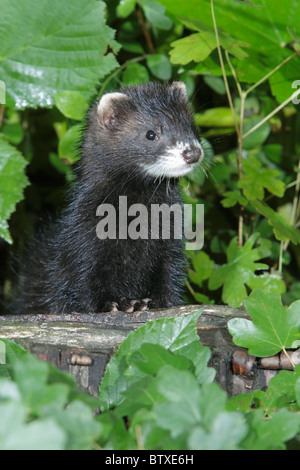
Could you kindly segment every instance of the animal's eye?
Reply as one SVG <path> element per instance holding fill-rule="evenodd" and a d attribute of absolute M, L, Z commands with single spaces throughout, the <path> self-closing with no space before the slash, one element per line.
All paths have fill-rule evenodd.
<path fill-rule="evenodd" d="M 157 134 L 152 130 L 148 130 L 146 134 L 146 137 L 147 139 L 152 141 L 156 139 L 157 138 Z"/>

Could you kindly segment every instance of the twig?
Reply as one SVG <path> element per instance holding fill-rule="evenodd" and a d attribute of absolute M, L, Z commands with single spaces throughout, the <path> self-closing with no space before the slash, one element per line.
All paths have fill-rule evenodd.
<path fill-rule="evenodd" d="M 150 36 L 146 26 L 142 12 L 139 4 L 137 3 L 136 9 L 137 7 L 137 13 L 138 19 L 140 23 L 147 43 L 151 54 L 155 54 L 156 53 Z"/>
<path fill-rule="evenodd" d="M 5 107 L 4 105 L 0 105 L 0 129 L 1 129 L 4 119 L 5 111 Z"/>
<path fill-rule="evenodd" d="M 235 113 L 232 100 L 225 69 L 220 44 L 217 26 L 215 17 L 214 10 L 213 0 L 211 0 L 211 10 L 214 28 L 216 38 L 217 48 L 218 53 L 224 82 L 228 99 L 230 108 L 233 116 L 234 122 L 235 127 L 237 135 L 239 135 L 239 129 L 238 124 Z"/>
<path fill-rule="evenodd" d="M 276 108 L 264 118 L 260 121 L 253 127 L 242 136 L 244 140 L 247 136 L 248 136 L 255 131 L 266 122 L 273 116 L 278 113 L 278 112 L 295 98 L 299 95 L 300 91 L 298 90 L 296 90 L 291 96 L 280 105 Z"/>
<path fill-rule="evenodd" d="M 295 369 L 295 365 L 290 357 L 287 352 L 285 348 L 286 347 L 282 347 L 282 350 L 285 355 L 289 361 L 291 365 L 293 368 L 294 369 Z"/>
<path fill-rule="evenodd" d="M 286 63 L 291 59 L 297 55 L 297 53 L 295 52 L 284 60 L 277 66 L 271 71 L 261 79 L 253 85 L 245 92 L 247 96 L 250 92 L 251 92 L 262 83 L 266 80 L 273 74 L 278 70 Z"/>
<path fill-rule="evenodd" d="M 137 63 L 141 61 L 146 59 L 148 55 L 145 54 L 145 55 L 140 56 L 129 60 L 125 62 L 119 67 L 110 75 L 105 79 L 100 88 L 99 92 L 99 96 L 103 96 L 102 95 L 108 83 L 119 74 L 129 65 L 133 63 Z"/>

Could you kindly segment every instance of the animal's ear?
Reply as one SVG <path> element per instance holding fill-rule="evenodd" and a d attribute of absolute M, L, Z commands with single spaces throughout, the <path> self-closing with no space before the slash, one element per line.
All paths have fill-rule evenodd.
<path fill-rule="evenodd" d="M 180 97 L 185 100 L 188 100 L 187 90 L 186 89 L 186 85 L 181 81 L 174 81 L 171 85 L 170 87 L 174 94 L 178 95 L 178 97 Z"/>
<path fill-rule="evenodd" d="M 100 100 L 98 106 L 98 116 L 99 114 L 101 124 L 108 129 L 112 130 L 117 127 L 119 122 L 124 115 L 125 107 L 129 105 L 130 99 L 126 94 L 118 92 L 111 92 L 103 95 Z"/>

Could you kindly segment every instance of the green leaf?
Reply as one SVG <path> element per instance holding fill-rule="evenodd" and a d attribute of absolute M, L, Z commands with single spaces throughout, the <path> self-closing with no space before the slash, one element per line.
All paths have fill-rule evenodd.
<path fill-rule="evenodd" d="M 134 9 L 137 2 L 137 0 L 122 0 L 118 5 L 116 10 L 117 14 L 118 17 L 125 18 L 129 16 L 132 12 Z"/>
<path fill-rule="evenodd" d="M 202 251 L 198 251 L 192 258 L 193 270 L 189 270 L 189 276 L 192 282 L 196 283 L 200 288 L 202 285 L 204 280 L 209 279 L 212 273 L 213 269 L 214 263 L 206 253 Z"/>
<path fill-rule="evenodd" d="M 238 190 L 232 190 L 234 191 L 229 191 L 224 193 L 225 198 L 221 201 L 222 205 L 226 208 L 235 206 L 238 202 L 241 206 L 246 206 L 248 202 L 246 198 L 242 196 L 241 192 Z"/>
<path fill-rule="evenodd" d="M 296 301 L 285 310 L 278 295 L 264 292 L 259 290 L 254 290 L 245 301 L 245 308 L 250 315 L 253 321 L 235 318 L 228 322 L 229 331 L 233 337 L 234 343 L 249 350 L 249 354 L 261 357 L 271 356 L 286 348 L 292 347 L 293 342 L 300 339 L 300 300 Z"/>
<path fill-rule="evenodd" d="M 163 318 L 148 322 L 137 330 L 130 333 L 120 346 L 115 356 L 112 358 L 107 367 L 99 388 L 100 410 L 105 411 L 111 407 L 115 406 L 123 400 L 122 394 L 127 388 L 131 384 L 140 378 L 129 375 L 130 376 L 123 375 L 128 368 L 127 355 L 131 352 L 140 349 L 143 343 L 158 344 L 175 353 L 180 353 L 180 350 L 194 341 L 199 341 L 195 326 L 200 314 L 200 311 L 192 315 L 169 318 Z"/>
<path fill-rule="evenodd" d="M 92 410 L 87 405 L 81 401 L 75 400 L 64 409 L 58 406 L 54 406 L 49 409 L 44 411 L 44 415 L 52 418 L 66 434 L 67 438 L 64 449 L 67 450 L 92 450 L 95 440 L 99 437 L 102 427 L 100 423 L 95 421 Z"/>
<path fill-rule="evenodd" d="M 216 41 L 215 36 L 212 32 L 206 31 L 201 32 L 193 34 L 182 39 L 177 40 L 171 43 L 171 47 L 173 48 L 170 53 L 171 62 L 175 64 L 180 64 L 185 65 L 192 61 L 196 62 L 200 62 L 204 60 L 216 47 Z"/>
<path fill-rule="evenodd" d="M 150 79 L 148 71 L 146 67 L 142 65 L 137 63 L 132 63 L 134 64 L 129 64 L 126 68 L 123 74 L 122 79 L 123 84 L 127 86 L 140 84 L 141 83 L 147 83 Z"/>
<path fill-rule="evenodd" d="M 156 375 L 161 367 L 168 364 L 180 370 L 194 370 L 192 362 L 185 357 L 175 354 L 161 346 L 162 345 L 147 343 L 143 343 L 139 350 L 135 350 L 127 355 L 127 361 L 130 366 L 126 375 L 132 375 L 136 373 L 141 373 L 144 375 Z"/>
<path fill-rule="evenodd" d="M 214 290 L 220 288 L 223 284 L 222 297 L 223 301 L 234 307 L 240 307 L 247 294 L 246 286 L 252 278 L 255 271 L 268 268 L 269 267 L 265 264 L 255 262 L 261 258 L 261 254 L 259 248 L 253 248 L 253 246 L 258 237 L 258 234 L 253 234 L 243 246 L 239 246 L 236 237 L 232 240 L 227 250 L 227 264 L 215 268 L 209 280 L 209 289 Z"/>
<path fill-rule="evenodd" d="M 172 27 L 173 23 L 169 17 L 165 15 L 165 9 L 160 2 L 155 1 L 157 0 L 142 0 L 141 5 L 144 11 L 146 17 L 153 26 L 164 30 L 168 30 Z"/>
<path fill-rule="evenodd" d="M 262 409 L 258 409 L 247 415 L 247 420 L 252 430 L 248 437 L 244 440 L 243 445 L 244 448 L 250 450 L 281 450 L 285 449 L 284 443 L 297 435 L 299 431 L 300 417 L 297 413 L 292 413 L 285 409 L 282 409 L 265 420 Z"/>
<path fill-rule="evenodd" d="M 165 398 L 166 402 L 155 405 L 153 409 L 153 414 L 158 425 L 164 429 L 168 429 L 174 438 L 184 432 L 192 426 L 201 421 L 201 413 L 200 409 L 201 393 L 195 378 L 189 371 L 179 371 L 170 366 L 166 365 L 159 372 L 157 378 L 157 384 L 158 390 L 161 394 Z"/>
<path fill-rule="evenodd" d="M 105 5 L 103 1 L 83 0 L 42 0 L 38 2 L 34 0 L 29 0 L 24 3 L 21 10 L 19 0 L 2 0 L 1 5 L 0 30 L 0 76 L 6 85 L 7 93 L 14 99 L 17 108 L 22 109 L 26 107 L 46 107 L 53 106 L 55 94 L 64 90 L 81 92 L 87 100 L 95 93 L 95 89 L 100 79 L 112 71 L 118 65 L 112 52 L 107 53 L 108 46 L 117 52 L 120 46 L 114 39 L 114 31 L 105 24 Z"/>
<path fill-rule="evenodd" d="M 260 289 L 265 292 L 278 294 L 282 294 L 286 292 L 286 285 L 282 278 L 282 276 L 278 273 L 262 273 L 261 275 L 257 275 L 253 274 L 247 283 L 252 290 L 256 289 Z"/>
<path fill-rule="evenodd" d="M 264 187 L 271 193 L 279 197 L 283 197 L 285 189 L 285 183 L 280 179 L 280 174 L 278 171 L 263 167 L 260 161 L 256 157 L 252 157 L 243 160 L 243 175 L 238 184 L 243 191 L 247 199 L 258 199 L 262 200 L 264 197 Z"/>
<path fill-rule="evenodd" d="M 14 211 L 18 202 L 23 198 L 23 190 L 28 184 L 28 180 L 24 173 L 27 162 L 16 148 L 12 146 L 0 135 L 0 185 L 1 189 L 0 200 L 0 237 L 5 238 L 3 239 L 9 243 L 13 243 L 8 228 L 8 224 L 7 222 Z"/>
<path fill-rule="evenodd" d="M 284 370 L 279 372 L 279 374 L 272 378 L 266 392 L 259 390 L 255 390 L 253 394 L 253 398 L 255 403 L 257 407 L 261 407 L 265 410 L 265 414 L 269 416 L 277 410 L 284 407 L 287 407 L 292 404 L 295 400 L 295 388 L 299 375 L 294 372 Z"/>
<path fill-rule="evenodd" d="M 226 128 L 234 126 L 234 120 L 230 108 L 220 107 L 216 107 L 214 108 L 208 109 L 201 113 L 195 113 L 194 117 L 197 125 L 205 127 L 209 127 Z"/>
<path fill-rule="evenodd" d="M 0 423 L 0 450 L 63 450 L 66 438 L 64 431 L 51 419 L 40 421 L 35 421 L 28 424 L 25 421 L 26 407 L 20 403 L 12 402 L 0 404 L 1 425 Z"/>
<path fill-rule="evenodd" d="M 251 203 L 258 211 L 261 214 L 268 219 L 269 224 L 273 227 L 274 234 L 277 240 L 284 241 L 291 241 L 295 244 L 300 244 L 300 234 L 294 227 L 287 223 L 283 217 L 268 206 L 265 202 L 257 200 L 252 199 Z"/>
<path fill-rule="evenodd" d="M 62 114 L 68 118 L 76 120 L 83 120 L 85 113 L 88 108 L 88 103 L 85 97 L 81 93 L 73 91 L 63 91 L 58 93 L 54 97 L 55 103 L 58 108 L 62 113 Z"/>
<path fill-rule="evenodd" d="M 172 66 L 170 63 L 169 59 L 166 55 L 162 54 L 153 54 L 147 57 L 147 65 L 153 75 L 158 78 L 162 80 L 168 80 L 171 78 L 172 74 Z"/>
<path fill-rule="evenodd" d="M 11 123 L 7 124 L 5 122 L 2 126 L 2 131 L 6 139 L 12 144 L 17 145 L 21 143 L 24 137 L 24 130 L 21 124 L 19 123 Z"/>
<path fill-rule="evenodd" d="M 248 427 L 241 413 L 234 412 L 228 413 L 224 412 L 219 414 L 213 423 L 211 431 L 207 432 L 205 429 L 199 426 L 194 429 L 189 437 L 188 441 L 189 449 L 198 450 L 236 450 L 240 449 L 239 443 L 240 444 L 248 433 Z"/>
<path fill-rule="evenodd" d="M 67 130 L 59 141 L 58 148 L 59 158 L 66 161 L 66 163 L 70 164 L 78 160 L 79 156 L 79 152 L 78 148 L 82 133 L 82 124 L 76 124 Z"/>
<path fill-rule="evenodd" d="M 249 150 L 253 149 L 262 145 L 269 136 L 271 131 L 271 126 L 267 123 L 262 125 L 255 131 L 243 140 L 243 147 L 245 150 Z M 243 133 L 245 134 L 257 124 L 261 121 L 261 118 L 253 118 L 248 120 L 245 124 Z"/>

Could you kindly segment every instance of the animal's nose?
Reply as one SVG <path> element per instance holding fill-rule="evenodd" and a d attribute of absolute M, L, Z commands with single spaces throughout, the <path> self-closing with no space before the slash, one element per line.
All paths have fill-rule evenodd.
<path fill-rule="evenodd" d="M 191 145 L 191 146 L 184 150 L 182 153 L 184 160 L 189 164 L 196 163 L 202 160 L 203 158 L 203 151 L 201 146 L 200 145 L 198 146 Z"/>

